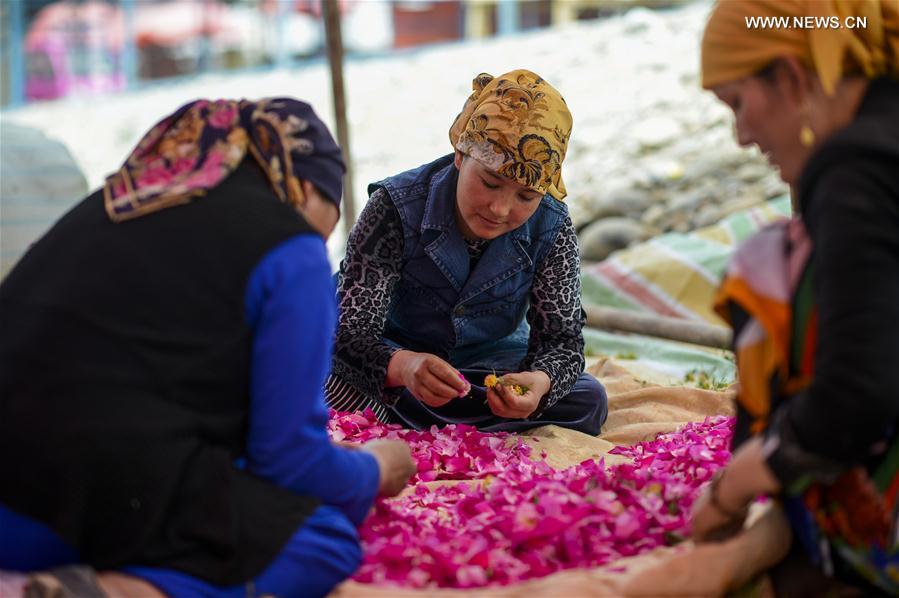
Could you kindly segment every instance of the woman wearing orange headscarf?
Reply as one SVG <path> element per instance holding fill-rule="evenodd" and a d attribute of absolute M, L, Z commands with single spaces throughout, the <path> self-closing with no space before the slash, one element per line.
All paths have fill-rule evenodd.
<path fill-rule="evenodd" d="M 737 251 L 717 298 L 718 311 L 733 325 L 740 383 L 738 420 L 732 460 L 696 504 L 693 521 L 694 537 L 703 541 L 739 526 L 749 503 L 761 494 L 782 494 L 797 545 L 805 546 L 813 564 L 840 579 L 893 593 L 899 592 L 899 552 L 897 548 L 897 492 L 899 488 L 899 371 L 899 4 L 894 0 L 731 0 L 715 5 L 702 41 L 702 82 L 734 111 L 739 144 L 758 146 L 793 189 L 797 218 L 761 231 Z M 798 591 L 816 593 L 810 585 Z"/>

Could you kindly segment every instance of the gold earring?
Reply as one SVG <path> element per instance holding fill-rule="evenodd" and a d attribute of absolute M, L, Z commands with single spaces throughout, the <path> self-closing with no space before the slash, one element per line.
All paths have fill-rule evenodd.
<path fill-rule="evenodd" d="M 802 117 L 802 123 L 799 136 L 800 142 L 804 147 L 809 148 L 814 145 L 816 138 L 814 132 L 811 127 L 808 115 L 808 107 L 807 105 L 803 107 L 801 118 Z"/>
<path fill-rule="evenodd" d="M 801 126 L 800 133 L 800 142 L 804 147 L 809 148 L 813 146 L 816 138 L 814 133 L 809 124 L 806 123 Z"/>

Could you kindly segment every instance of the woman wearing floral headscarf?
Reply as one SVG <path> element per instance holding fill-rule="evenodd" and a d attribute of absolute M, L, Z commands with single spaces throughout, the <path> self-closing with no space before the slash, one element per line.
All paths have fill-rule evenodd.
<path fill-rule="evenodd" d="M 0 569 L 52 571 L 33 575 L 28 590 L 39 596 L 155 595 L 160 590 L 172 596 L 323 595 L 357 568 L 361 556 L 356 529 L 378 493 L 397 494 L 415 467 L 405 443 L 391 441 L 349 450 L 332 445 L 326 433 L 327 410 L 321 390 L 327 370 L 336 314 L 325 242 L 338 218 L 344 165 L 339 147 L 308 104 L 284 98 L 258 101 L 197 101 L 186 105 L 154 127 L 105 186 L 81 202 L 28 251 L 0 287 Z"/>
<path fill-rule="evenodd" d="M 520 430 L 551 423 L 598 435 L 608 409 L 603 387 L 585 372 L 582 330 L 585 319 L 580 300 L 578 245 L 563 199 L 566 193 L 560 172 L 572 126 L 571 114 L 559 92 L 531 71 L 518 70 L 496 77 L 481 73 L 473 82 L 473 91 L 449 131 L 454 153 L 369 186 L 371 197 L 349 238 L 346 256 L 341 265 L 338 287 L 340 311 L 332 373 L 326 388 L 329 405 L 341 411 L 371 407 L 380 416 L 416 428 L 464 422 L 484 430 Z M 500 384 L 484 389 L 485 377 L 496 374 Z"/>
<path fill-rule="evenodd" d="M 737 251 L 718 296 L 718 310 L 733 324 L 740 385 L 734 458 L 698 503 L 693 520 L 694 536 L 705 540 L 742 522 L 747 504 L 760 494 L 781 494 L 792 525 L 796 542 L 822 571 L 873 590 L 899 593 L 899 339 L 899 3 L 894 0 L 731 0 L 714 6 L 702 43 L 702 83 L 735 111 L 738 142 L 758 145 L 794 190 L 798 217 L 764 230 Z M 804 578 L 801 587 L 783 591 L 800 595 L 823 595 L 823 591 Z M 777 19 L 759 27 L 758 18 Z M 818 27 L 802 28 L 808 17 Z"/>

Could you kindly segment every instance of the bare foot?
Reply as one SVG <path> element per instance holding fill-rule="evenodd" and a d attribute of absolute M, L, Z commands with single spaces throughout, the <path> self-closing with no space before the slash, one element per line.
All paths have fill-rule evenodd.
<path fill-rule="evenodd" d="M 98 583 L 105 594 L 111 598 L 166 598 L 166 595 L 153 585 L 141 579 L 136 577 L 115 572 L 99 572 L 97 575 Z"/>

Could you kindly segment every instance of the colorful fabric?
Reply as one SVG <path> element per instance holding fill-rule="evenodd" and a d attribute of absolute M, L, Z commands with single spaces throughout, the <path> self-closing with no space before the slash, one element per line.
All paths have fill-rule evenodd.
<path fill-rule="evenodd" d="M 472 82 L 473 91 L 448 132 L 453 148 L 473 157 L 498 173 L 520 184 L 560 200 L 568 195 L 560 173 L 572 127 L 572 117 L 564 100 L 558 91 L 536 74 L 526 70 L 515 70 L 497 77 L 482 72 Z"/>
<path fill-rule="evenodd" d="M 725 325 L 712 306 L 716 290 L 720 283 L 728 261 L 736 246 L 768 223 L 791 216 L 790 199 L 785 196 L 751 209 L 732 214 L 717 224 L 685 234 L 672 232 L 656 237 L 651 240 L 617 252 L 602 262 L 584 267 L 582 271 L 583 302 L 700 321 L 716 325 Z"/>
<path fill-rule="evenodd" d="M 771 379 L 779 380 L 785 395 L 792 395 L 808 385 L 811 378 L 811 369 L 794 372 L 790 370 L 793 317 L 791 301 L 806 270 L 812 247 L 801 220 L 793 219 L 772 224 L 749 239 L 733 255 L 715 301 L 716 310 L 726 320 L 731 321 L 731 303 L 737 304 L 752 319 L 735 333 L 734 349 L 739 366 L 740 402 L 754 418 L 752 432 L 758 432 L 766 427 L 773 400 Z M 811 368 L 813 359 L 799 359 L 806 367 Z M 814 310 L 802 315 L 814 321 Z M 805 352 L 812 352 L 814 347 L 805 346 Z"/>
<path fill-rule="evenodd" d="M 811 265 L 812 243 L 800 219 L 774 223 L 749 239 L 733 256 L 715 302 L 716 310 L 726 319 L 735 323 L 735 349 L 740 387 L 737 400 L 751 419 L 749 430 L 756 435 L 765 431 L 775 409 L 809 386 L 813 376 L 818 324 L 813 282 L 814 270 Z M 826 571 L 833 571 L 832 552 L 838 554 L 842 560 L 875 586 L 894 593 L 899 591 L 899 561 L 897 495 L 899 491 L 899 439 L 894 438 L 891 447 L 868 469 L 858 466 L 845 471 L 831 483 L 804 481 L 786 489 L 788 516 L 799 540 L 811 555 L 813 560 Z M 790 424 L 779 421 L 778 428 Z"/>
<path fill-rule="evenodd" d="M 859 466 L 846 472 L 831 484 L 814 483 L 798 495 L 785 497 L 785 510 L 796 537 L 809 554 L 813 562 L 826 571 L 835 571 L 834 555 L 872 585 L 893 595 L 899 594 L 899 512 L 895 494 L 899 486 L 899 443 L 895 439 L 886 456 L 871 472 Z"/>
<path fill-rule="evenodd" d="M 703 34 L 701 66 L 703 87 L 708 88 L 754 75 L 779 57 L 794 56 L 816 71 L 826 92 L 831 95 L 843 75 L 860 73 L 870 79 L 885 75 L 899 76 L 899 4 L 894 0 L 730 0 L 717 2 Z M 756 17 L 782 20 L 761 24 L 748 22 Z M 800 25 L 810 18 L 813 26 Z"/>
<path fill-rule="evenodd" d="M 272 98 L 253 102 L 245 100 L 199 100 L 186 104 L 154 126 L 143 138 L 119 170 L 108 177 L 104 186 L 104 198 L 107 215 L 116 223 L 185 203 L 202 196 L 217 186 L 234 171 L 248 153 L 252 154 L 269 179 L 273 191 L 281 201 L 296 206 L 304 205 L 306 201 L 299 180 L 309 180 L 318 188 L 326 199 L 339 206 L 345 169 L 341 151 L 327 129 L 308 104 L 289 98 Z"/>

